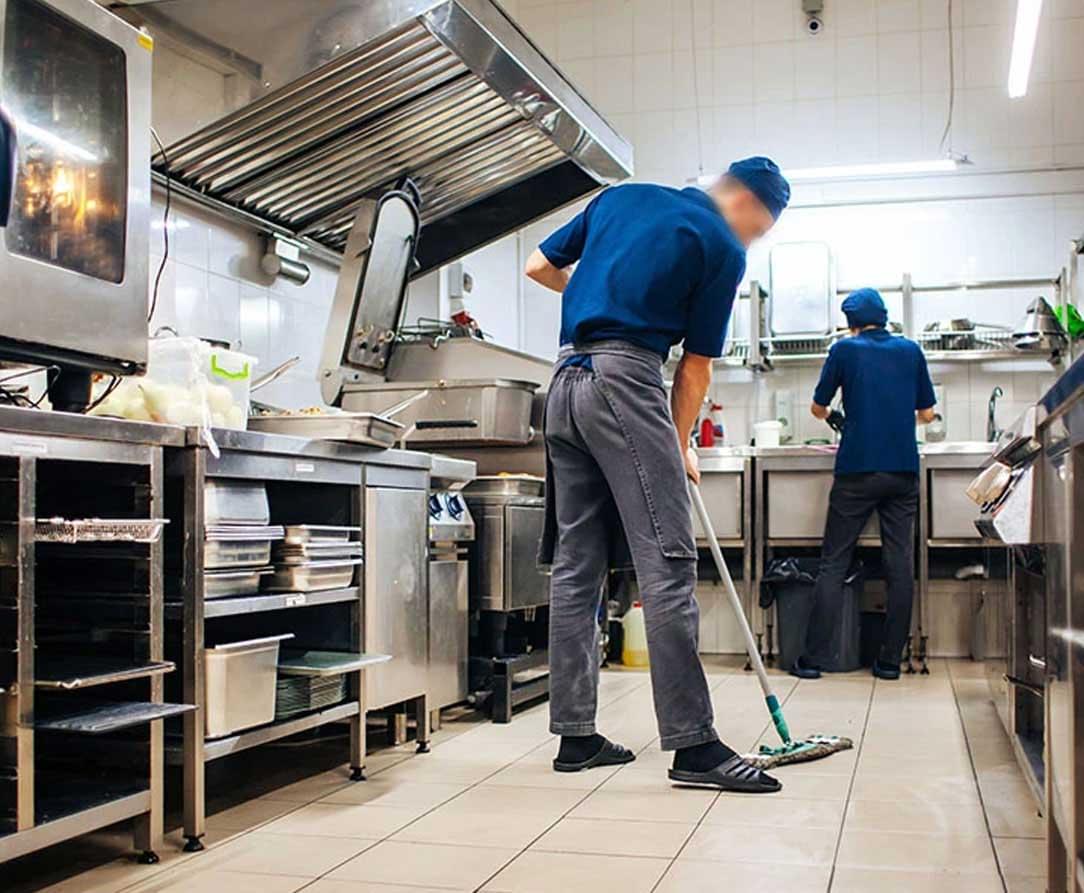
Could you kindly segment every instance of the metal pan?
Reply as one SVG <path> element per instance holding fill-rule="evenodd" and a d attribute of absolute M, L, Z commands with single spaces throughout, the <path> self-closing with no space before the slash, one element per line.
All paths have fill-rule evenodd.
<path fill-rule="evenodd" d="M 311 592 L 349 587 L 354 577 L 354 568 L 362 564 L 362 559 L 358 558 L 345 561 L 320 561 L 303 564 L 277 567 L 274 573 L 265 579 L 264 590 L 272 592 Z"/>
<path fill-rule="evenodd" d="M 268 415 L 254 416 L 249 419 L 249 429 L 265 433 L 285 435 L 312 440 L 331 440 L 386 449 L 393 446 L 403 428 L 401 424 L 383 416 L 367 412 L 343 412 L 322 414 Z"/>

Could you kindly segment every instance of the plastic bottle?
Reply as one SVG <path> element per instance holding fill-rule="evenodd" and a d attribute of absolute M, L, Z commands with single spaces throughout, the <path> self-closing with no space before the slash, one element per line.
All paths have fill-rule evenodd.
<path fill-rule="evenodd" d="M 699 431 L 698 443 L 701 448 L 709 448 L 715 446 L 715 433 L 711 418 L 705 417 L 701 423 Z"/>
<path fill-rule="evenodd" d="M 725 436 L 725 425 L 723 413 L 723 408 L 721 404 L 712 402 L 710 410 L 710 414 L 713 424 L 714 434 L 717 441 L 722 442 Z"/>
<path fill-rule="evenodd" d="M 649 667 L 649 661 L 645 622 L 641 603 L 637 600 L 622 618 L 623 636 L 622 662 L 624 666 L 634 667 Z"/>

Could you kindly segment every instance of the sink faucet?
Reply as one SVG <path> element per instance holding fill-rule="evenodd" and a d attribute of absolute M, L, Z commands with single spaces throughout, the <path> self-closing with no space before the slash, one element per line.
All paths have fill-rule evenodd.
<path fill-rule="evenodd" d="M 988 442 L 995 442 L 999 439 L 1002 432 L 997 428 L 996 419 L 996 408 L 998 399 L 1004 395 L 1002 388 L 996 385 L 992 391 L 989 399 L 986 432 L 986 438 Z"/>

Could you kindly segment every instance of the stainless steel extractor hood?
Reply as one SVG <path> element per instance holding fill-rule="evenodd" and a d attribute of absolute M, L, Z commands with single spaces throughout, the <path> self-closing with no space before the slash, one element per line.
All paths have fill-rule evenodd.
<path fill-rule="evenodd" d="M 632 150 L 492 0 L 194 0 L 132 0 L 114 5 L 121 15 L 151 30 L 165 57 L 179 60 L 176 72 L 156 63 L 155 117 L 166 143 L 154 166 L 187 191 L 270 223 L 281 231 L 341 253 L 359 207 L 408 175 L 420 189 L 422 228 L 417 250 L 418 273 L 437 267 L 605 185 L 632 175 Z"/>

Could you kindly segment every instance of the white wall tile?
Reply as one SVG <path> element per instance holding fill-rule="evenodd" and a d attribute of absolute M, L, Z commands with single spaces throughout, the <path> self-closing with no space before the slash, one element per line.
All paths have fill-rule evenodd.
<path fill-rule="evenodd" d="M 754 0 L 713 0 L 713 33 L 715 46 L 719 47 L 752 44 L 754 40 L 754 26 L 753 21 Z"/>
<path fill-rule="evenodd" d="M 635 61 L 632 55 L 624 55 L 594 59 L 594 92 L 589 94 L 589 98 L 608 119 L 616 114 L 625 114 L 633 112 L 635 108 L 634 99 Z"/>
<path fill-rule="evenodd" d="M 835 119 L 836 105 L 834 100 L 797 100 L 793 106 L 793 131 L 802 133 L 802 140 L 787 156 L 793 155 L 793 160 L 789 163 L 805 166 L 814 166 L 832 164 L 836 155 L 836 128 Z"/>
<path fill-rule="evenodd" d="M 1063 18 L 1084 17 L 1084 0 L 1052 0 L 1050 14 L 1054 18 L 1059 19 Z"/>
<path fill-rule="evenodd" d="M 920 20 L 922 29 L 942 29 L 947 27 L 949 4 L 948 0 L 921 0 L 920 7 Z M 963 8 L 961 3 L 955 2 L 953 6 L 953 22 L 955 28 L 963 25 Z"/>
<path fill-rule="evenodd" d="M 1055 83 L 1053 88 L 1054 112 L 1054 130 L 1055 144 L 1063 145 L 1084 143 L 1084 103 L 1080 100 L 1084 92 L 1084 81 Z"/>
<path fill-rule="evenodd" d="M 635 56 L 634 85 L 634 104 L 637 112 L 651 112 L 672 109 L 673 73 L 673 60 L 671 52 L 640 55 Z"/>
<path fill-rule="evenodd" d="M 837 43 L 837 84 L 836 93 L 838 97 L 867 96 L 875 95 L 878 91 L 878 70 L 877 39 L 873 35 L 849 38 L 841 38 Z"/>
<path fill-rule="evenodd" d="M 876 157 L 878 151 L 879 103 L 876 95 L 841 99 L 837 103 L 836 117 L 837 135 L 837 153 L 840 163 L 866 161 Z"/>
<path fill-rule="evenodd" d="M 880 33 L 899 31 L 909 31 L 918 29 L 921 24 L 920 0 L 880 0 L 876 5 L 877 23 L 877 28 Z"/>
<path fill-rule="evenodd" d="M 754 4 L 754 38 L 756 42 L 761 43 L 792 39 L 795 35 L 795 29 L 800 11 L 800 5 L 789 0 L 757 0 Z"/>
<path fill-rule="evenodd" d="M 587 14 L 573 14 L 571 10 L 565 12 L 569 5 L 564 3 L 559 9 L 559 17 L 557 25 L 557 60 L 562 61 L 591 58 L 595 49 L 594 28 L 594 21 L 588 9 Z"/>
<path fill-rule="evenodd" d="M 776 43 L 762 43 L 754 46 L 753 56 L 754 64 L 754 96 L 757 102 L 778 102 L 794 98 L 795 74 L 794 42 L 789 41 Z"/>
<path fill-rule="evenodd" d="M 1004 91 L 1007 80 L 1012 41 L 1012 27 L 1007 24 L 966 27 L 963 31 L 964 53 L 964 82 L 967 87 L 983 87 L 1000 86 Z"/>
<path fill-rule="evenodd" d="M 937 92 L 948 91 L 950 84 L 950 76 L 948 38 L 948 31 L 944 29 L 923 31 L 920 35 L 921 73 L 921 89 L 925 92 Z M 954 57 L 957 85 L 962 87 L 964 72 L 963 34 L 957 30 L 954 34 Z"/>
<path fill-rule="evenodd" d="M 673 58 L 672 105 L 678 109 L 690 109 L 697 106 L 710 107 L 716 104 L 715 55 L 717 51 L 709 46 L 694 50 L 688 49 L 675 52 Z"/>
<path fill-rule="evenodd" d="M 634 0 L 598 0 L 592 5 L 594 54 L 597 57 L 624 56 L 634 53 Z"/>
<path fill-rule="evenodd" d="M 964 22 L 965 26 L 984 25 L 1011 22 L 1014 18 L 1016 4 L 1005 0 L 962 0 Z M 957 0 L 958 5 L 961 0 Z"/>
<path fill-rule="evenodd" d="M 673 27 L 674 7 L 671 0 L 634 0 L 634 49 L 637 54 L 667 52 L 671 51 L 673 46 Z"/>
<path fill-rule="evenodd" d="M 754 94 L 753 46 L 749 45 L 723 47 L 715 50 L 714 83 L 715 102 L 719 105 L 746 104 L 752 102 Z"/>
<path fill-rule="evenodd" d="M 956 140 L 956 146 L 962 148 L 981 160 L 983 150 L 1006 147 L 1010 143 L 1009 126 L 1009 116 L 1010 100 L 1004 87 L 991 87 L 960 90 L 957 97 L 958 121 L 961 127 L 960 135 Z"/>
<path fill-rule="evenodd" d="M 713 0 L 685 0 L 675 7 L 673 25 L 674 50 L 688 50 L 694 45 L 698 48 L 708 48 L 714 46 L 713 23 Z"/>
<path fill-rule="evenodd" d="M 800 99 L 815 99 L 832 98 L 835 94 L 837 50 L 835 41 L 826 38 L 822 35 L 797 40 L 794 46 L 795 80 L 795 98 Z"/>
<path fill-rule="evenodd" d="M 919 31 L 880 34 L 877 39 L 878 75 L 878 90 L 882 94 L 917 92 L 921 89 L 921 71 L 919 41 Z"/>
<path fill-rule="evenodd" d="M 839 38 L 874 34 L 876 30 L 876 0 L 835 0 L 831 4 L 833 11 L 833 19 Z"/>
<path fill-rule="evenodd" d="M 1060 81 L 1084 80 L 1084 17 L 1059 21 L 1053 32 L 1053 80 Z"/>
<path fill-rule="evenodd" d="M 1009 101 L 1009 145 L 1013 147 L 1049 147 L 1054 141 L 1053 88 L 1051 84 L 1035 84 L 1030 87 L 1027 96 Z"/>
<path fill-rule="evenodd" d="M 923 145 L 921 96 L 917 92 L 886 96 L 882 95 L 879 99 L 878 118 L 878 154 L 880 159 L 888 161 L 902 161 L 911 160 L 921 157 Z"/>

